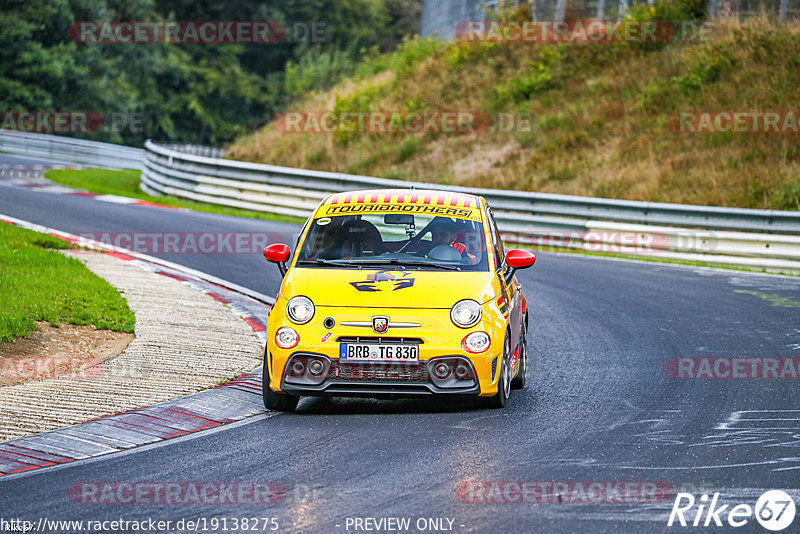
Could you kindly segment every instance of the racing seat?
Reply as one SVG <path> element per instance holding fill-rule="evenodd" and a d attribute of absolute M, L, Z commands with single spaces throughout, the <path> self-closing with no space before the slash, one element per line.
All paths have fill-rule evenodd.
<path fill-rule="evenodd" d="M 388 251 L 384 244 L 379 231 L 372 223 L 362 220 L 347 221 L 339 230 L 333 243 L 321 251 L 318 256 L 323 259 L 336 259 L 356 257 L 368 255 L 377 255 Z"/>

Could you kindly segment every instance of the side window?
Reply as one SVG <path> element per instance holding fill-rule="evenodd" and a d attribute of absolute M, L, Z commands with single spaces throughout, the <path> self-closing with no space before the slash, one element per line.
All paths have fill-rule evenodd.
<path fill-rule="evenodd" d="M 504 265 L 504 261 L 505 255 L 499 231 L 498 229 L 491 209 L 487 207 L 487 212 L 492 242 L 492 247 L 494 251 L 496 263 L 498 270 Z"/>
<path fill-rule="evenodd" d="M 301 237 L 312 220 L 313 214 L 312 215 L 308 217 L 308 218 L 301 229 L 297 235 L 295 245 L 295 252 L 298 248 L 299 243 Z"/>

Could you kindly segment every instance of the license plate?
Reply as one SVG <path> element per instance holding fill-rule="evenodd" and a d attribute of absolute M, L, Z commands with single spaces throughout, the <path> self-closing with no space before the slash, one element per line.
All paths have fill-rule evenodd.
<path fill-rule="evenodd" d="M 419 357 L 417 345 L 402 345 L 347 343 L 340 343 L 340 360 L 353 361 L 376 361 L 399 362 L 417 362 Z"/>

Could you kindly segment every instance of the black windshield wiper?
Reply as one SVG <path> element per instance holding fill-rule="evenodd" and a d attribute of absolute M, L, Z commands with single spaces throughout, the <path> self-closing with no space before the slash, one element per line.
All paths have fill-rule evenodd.
<path fill-rule="evenodd" d="M 346 261 L 337 260 L 319 259 L 313 260 L 298 260 L 297 265 L 321 265 L 340 266 L 350 264 Z"/>
<path fill-rule="evenodd" d="M 386 259 L 364 260 L 356 260 L 354 263 L 361 265 L 382 265 L 411 266 L 431 267 L 446 270 L 461 270 L 459 266 L 441 264 L 416 260 L 400 260 L 396 258 L 388 258 Z"/>

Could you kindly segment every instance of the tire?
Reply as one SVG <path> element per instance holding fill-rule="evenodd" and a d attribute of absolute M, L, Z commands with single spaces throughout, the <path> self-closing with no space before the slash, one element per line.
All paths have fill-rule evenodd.
<path fill-rule="evenodd" d="M 262 391 L 263 401 L 265 408 L 272 411 L 293 412 L 297 407 L 300 397 L 291 395 L 284 394 L 272 391 L 269 386 L 270 380 L 267 359 L 265 358 L 263 369 Z"/>
<path fill-rule="evenodd" d="M 506 335 L 502 357 L 499 370 L 498 390 L 495 395 L 486 399 L 482 399 L 485 407 L 493 409 L 499 409 L 505 406 L 509 396 L 511 388 L 510 364 L 510 344 L 509 337 Z"/>
<path fill-rule="evenodd" d="M 520 367 L 517 376 L 512 380 L 511 385 L 512 389 L 524 389 L 526 384 L 526 378 L 528 365 L 527 364 L 527 332 L 525 328 L 521 336 L 521 341 L 519 347 L 520 352 L 519 356 L 520 360 Z"/>

